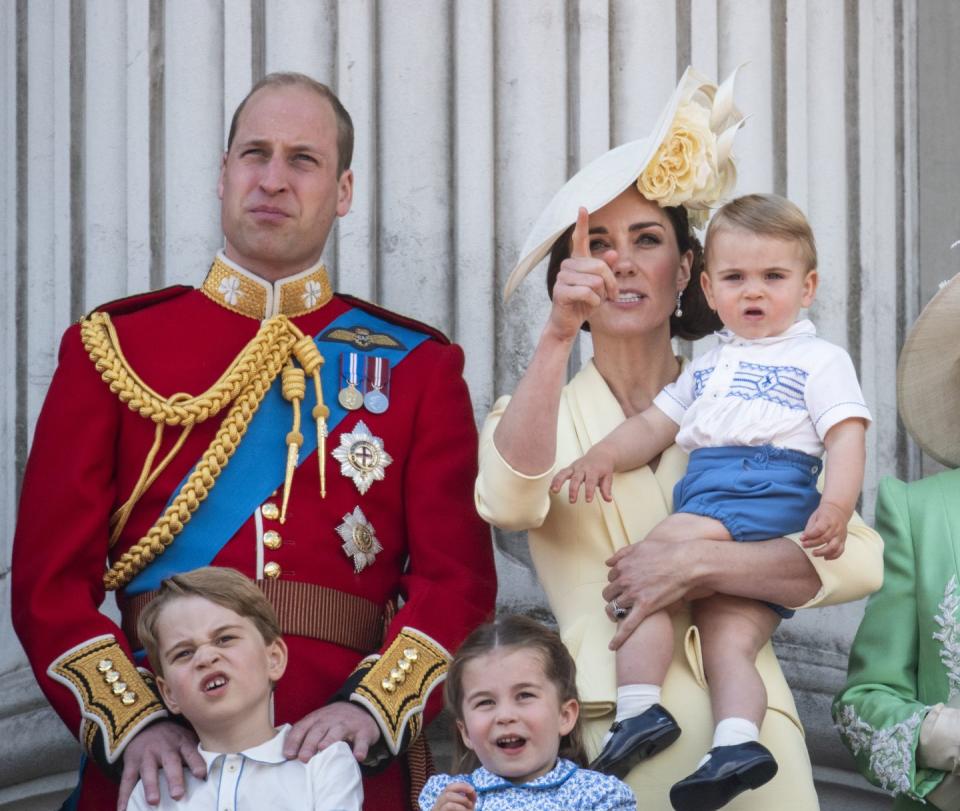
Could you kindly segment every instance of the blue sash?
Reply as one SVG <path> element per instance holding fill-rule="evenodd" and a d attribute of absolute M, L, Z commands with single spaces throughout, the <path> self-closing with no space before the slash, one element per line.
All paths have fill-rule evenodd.
<path fill-rule="evenodd" d="M 287 451 L 285 438 L 292 422 L 292 406 L 282 396 L 279 374 L 250 423 L 243 439 L 207 497 L 168 548 L 132 580 L 125 590 L 127 597 L 158 589 L 164 578 L 209 564 L 256 510 L 284 481 Z M 332 329 L 362 327 L 376 333 L 385 333 L 399 341 L 400 348 L 379 347 L 365 356 L 385 357 L 394 368 L 414 349 L 429 338 L 426 334 L 385 321 L 362 309 L 352 308 L 321 329 L 321 334 L 328 334 Z M 330 435 L 348 412 L 338 402 L 340 357 L 345 352 L 356 350 L 350 343 L 322 339 L 318 336 L 314 338 L 325 359 L 321 380 L 325 405 L 330 409 L 327 425 Z M 317 448 L 317 438 L 309 415 L 316 404 L 314 388 L 308 382 L 301 412 L 304 417 L 304 443 L 299 452 L 299 464 L 303 464 Z"/>

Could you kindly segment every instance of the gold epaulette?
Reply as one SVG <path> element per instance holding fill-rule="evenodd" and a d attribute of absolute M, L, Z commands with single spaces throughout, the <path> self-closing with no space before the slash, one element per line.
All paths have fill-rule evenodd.
<path fill-rule="evenodd" d="M 102 735 L 104 754 L 109 764 L 116 761 L 131 738 L 146 725 L 169 714 L 151 688 L 145 677 L 130 660 L 112 635 L 103 635 L 89 640 L 67 651 L 49 666 L 47 673 L 51 678 L 65 685 L 77 698 L 84 721 L 78 736 L 86 752 L 91 753 L 98 730 Z"/>
<path fill-rule="evenodd" d="M 424 633 L 409 627 L 404 627 L 382 656 L 365 658 L 359 667 L 370 665 L 349 699 L 361 704 L 371 712 L 381 729 L 387 748 L 395 755 L 399 753 L 408 732 L 410 741 L 415 740 L 422 729 L 422 712 L 433 689 L 445 679 L 450 655 L 444 647 Z"/>

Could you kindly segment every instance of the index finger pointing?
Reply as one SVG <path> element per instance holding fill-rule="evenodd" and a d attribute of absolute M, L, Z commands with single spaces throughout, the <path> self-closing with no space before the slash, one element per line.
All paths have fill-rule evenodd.
<path fill-rule="evenodd" d="M 586 208 L 580 206 L 575 227 L 571 239 L 571 257 L 576 258 L 583 258 L 590 257 L 589 230 L 589 216 Z"/>

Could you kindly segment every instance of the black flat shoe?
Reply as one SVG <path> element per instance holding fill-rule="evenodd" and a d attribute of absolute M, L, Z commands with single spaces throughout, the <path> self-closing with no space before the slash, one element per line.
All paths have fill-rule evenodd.
<path fill-rule="evenodd" d="M 721 808 L 745 790 L 758 788 L 772 779 L 778 771 L 778 765 L 769 750 L 758 742 L 749 742 L 741 744 L 717 747 L 710 750 L 710 759 L 692 774 L 675 784 L 670 790 L 670 801 L 675 811 L 714 811 Z"/>
<path fill-rule="evenodd" d="M 674 742 L 679 737 L 681 730 L 673 717 L 661 704 L 655 704 L 643 713 L 613 724 L 610 729 L 613 734 L 598 756 L 590 765 L 589 769 L 610 774 L 622 779 L 637 763 L 658 753 Z"/>

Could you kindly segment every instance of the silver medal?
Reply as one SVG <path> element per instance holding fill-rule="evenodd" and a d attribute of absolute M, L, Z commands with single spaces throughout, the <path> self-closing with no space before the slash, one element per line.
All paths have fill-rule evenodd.
<path fill-rule="evenodd" d="M 356 574 L 360 573 L 364 568 L 374 563 L 376 556 L 383 548 L 376 537 L 374 529 L 358 505 L 353 512 L 344 515 L 343 522 L 335 529 L 343 540 L 342 548 L 347 557 L 352 558 Z"/>
<path fill-rule="evenodd" d="M 373 435 L 362 420 L 357 422 L 352 432 L 340 434 L 340 444 L 332 453 L 335 459 L 341 463 L 341 474 L 352 479 L 361 495 L 366 493 L 374 481 L 384 480 L 385 468 L 393 462 L 392 458 L 384 449 L 382 439 Z"/>

